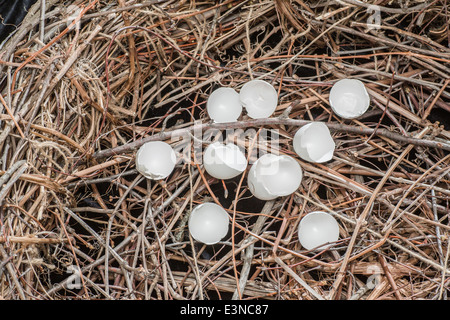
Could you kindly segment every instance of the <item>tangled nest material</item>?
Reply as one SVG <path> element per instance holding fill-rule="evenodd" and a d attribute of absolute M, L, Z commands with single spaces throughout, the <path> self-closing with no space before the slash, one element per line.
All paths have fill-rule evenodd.
<path fill-rule="evenodd" d="M 380 1 L 377 7 L 358 1 L 256 1 L 68 1 L 51 0 L 33 5 L 21 26 L 0 48 L 0 206 L 0 299 L 446 299 L 449 292 L 450 169 L 449 165 L 450 59 L 447 1 Z M 280 152 L 296 157 L 305 172 L 301 187 L 291 196 L 265 202 L 250 196 L 244 176 L 221 182 L 207 175 L 194 160 L 179 164 L 169 179 L 149 182 L 135 171 L 134 153 L 144 141 L 163 140 L 173 144 L 172 132 L 192 133 L 196 124 L 200 130 L 250 128 L 276 130 L 280 136 Z M 234 124 L 212 125 L 205 111 L 207 96 L 218 86 L 238 88 L 254 77 L 271 82 L 279 92 L 279 106 L 271 119 L 249 120 L 245 115 Z M 191 239 L 185 223 L 192 206 L 207 201 L 219 202 L 230 214 L 232 233 L 215 246 L 205 246 Z M 292 138 L 298 128 L 311 120 L 327 122 L 337 146 L 333 160 L 324 164 L 306 163 L 292 151 Z M 371 97 L 371 110 L 356 120 L 343 120 L 333 115 L 327 101 L 331 85 L 340 78 L 354 78 L 365 82 Z M 327 250 L 309 253 L 299 245 L 297 233 L 298 223 L 305 214 L 317 210 L 330 212 L 340 224 L 340 240 Z M 239 142 L 248 147 L 252 142 L 250 138 Z"/>

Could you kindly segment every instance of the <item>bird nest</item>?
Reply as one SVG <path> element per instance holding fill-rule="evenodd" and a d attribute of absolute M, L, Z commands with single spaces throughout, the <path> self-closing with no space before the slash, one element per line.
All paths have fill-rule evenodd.
<path fill-rule="evenodd" d="M 450 59 L 447 2 L 381 1 L 377 6 L 354 0 L 330 1 L 144 1 L 53 0 L 37 2 L 0 49 L 0 299 L 144 299 L 148 300 L 251 299 L 274 300 L 315 299 L 446 299 L 449 292 L 450 98 Z M 269 201 L 260 200 L 251 195 L 246 182 L 247 171 L 230 180 L 218 180 L 207 174 L 201 163 L 202 150 L 212 138 L 231 139 L 248 150 L 274 151 L 295 157 L 304 172 L 301 187 L 292 194 Z M 250 119 L 244 112 L 235 123 L 212 123 L 206 112 L 207 97 L 221 85 L 238 90 L 251 79 L 262 79 L 272 84 L 279 94 L 278 108 L 269 119 Z M 186 222 L 193 207 L 206 201 L 220 204 L 230 216 L 230 230 L 226 237 L 214 245 L 204 245 L 190 236 Z M 331 131 L 336 147 L 332 160 L 325 163 L 305 162 L 294 153 L 291 140 L 299 128 L 313 120 L 324 122 Z M 370 109 L 358 119 L 346 120 L 334 115 L 327 99 L 333 83 L 342 78 L 359 79 L 365 84 L 371 99 Z M 135 152 L 145 142 L 160 140 L 170 143 L 182 156 L 170 176 L 161 180 L 146 180 L 135 168 Z M 339 240 L 322 249 L 307 251 L 298 241 L 299 220 L 312 211 L 326 211 L 339 223 Z"/>

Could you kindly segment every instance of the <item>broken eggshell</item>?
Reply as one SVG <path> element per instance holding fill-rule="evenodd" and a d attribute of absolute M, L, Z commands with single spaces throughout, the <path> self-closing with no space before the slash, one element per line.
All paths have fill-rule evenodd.
<path fill-rule="evenodd" d="M 239 98 L 239 94 L 232 88 L 225 87 L 221 87 L 213 91 L 208 98 L 207 103 L 207 112 L 209 116 L 214 122 L 219 123 L 223 123 L 234 122 L 238 119 L 242 112 L 242 105 Z"/>
<path fill-rule="evenodd" d="M 331 107 L 336 114 L 342 118 L 349 119 L 357 118 L 362 115 L 368 110 L 370 103 L 370 98 L 363 82 L 356 79 L 343 79 L 336 82 L 330 90 L 329 99 Z"/>
<path fill-rule="evenodd" d="M 168 143 L 161 141 L 151 141 L 153 142 L 148 142 L 141 146 L 136 155 L 136 169 L 148 179 L 155 180 L 164 179 L 172 173 L 176 163 L 176 155 L 173 149 Z"/>
<path fill-rule="evenodd" d="M 294 136 L 293 141 L 293 146 L 294 150 L 302 159 L 310 162 L 321 163 L 326 162 L 332 159 L 335 148 L 335 143 L 326 124 L 322 122 L 312 122 L 305 125 L 298 130 Z"/>
<path fill-rule="evenodd" d="M 320 211 L 316 211 L 308 214 L 300 221 L 298 229 L 298 237 L 301 245 L 307 250 L 311 250 L 316 248 L 319 250 L 323 250 L 329 247 L 331 244 L 339 239 L 339 225 L 333 216 L 325 212 Z"/>
<path fill-rule="evenodd" d="M 220 206 L 214 203 L 208 202 L 196 206 L 192 211 L 189 217 L 188 226 L 191 236 L 198 241 L 210 245 L 215 244 L 225 237 L 228 232 L 229 226 L 229 217 L 226 211 Z"/>
<path fill-rule="evenodd" d="M 244 154 L 238 146 L 231 143 L 225 144 L 218 142 L 214 142 L 206 148 L 203 158 L 204 169 L 212 176 L 218 179 L 230 179 L 242 173 L 247 168 L 247 160 Z"/>
<path fill-rule="evenodd" d="M 239 96 L 240 100 L 246 111 L 249 117 L 254 118 L 252 119 L 266 118 L 270 117 L 276 109 L 278 101 L 278 96 L 277 92 L 273 86 L 267 82 L 262 80 L 251 80 L 243 85 L 240 91 Z"/>
<path fill-rule="evenodd" d="M 296 160 L 290 156 L 284 155 L 265 154 L 255 161 L 248 173 L 248 186 L 252 194 L 257 198 L 263 200 L 272 200 L 280 196 L 286 196 L 291 194 L 299 188 L 302 178 L 302 169 Z"/>

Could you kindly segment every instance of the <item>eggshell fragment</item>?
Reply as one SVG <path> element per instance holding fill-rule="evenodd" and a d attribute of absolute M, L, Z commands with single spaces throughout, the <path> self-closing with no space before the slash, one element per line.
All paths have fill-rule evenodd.
<path fill-rule="evenodd" d="M 278 96 L 277 92 L 273 86 L 267 82 L 262 80 L 251 80 L 243 85 L 241 89 L 239 94 L 240 100 L 242 104 L 246 110 L 248 116 L 254 119 L 263 118 L 267 118 L 271 116 L 276 109 L 278 101 Z"/>
<path fill-rule="evenodd" d="M 214 203 L 208 202 L 196 206 L 191 212 L 188 223 L 189 232 L 194 239 L 205 244 L 210 245 L 217 243 L 227 235 L 229 227 L 229 217 L 226 211 L 220 206 Z"/>
<path fill-rule="evenodd" d="M 307 124 L 299 129 L 294 136 L 293 141 L 293 147 L 295 151 L 302 159 L 310 162 L 321 163 L 331 160 L 335 149 L 335 143 L 326 124 L 322 122 L 312 122 Z"/>
<path fill-rule="evenodd" d="M 332 109 L 336 114 L 342 118 L 350 119 L 358 117 L 364 114 L 368 110 L 370 103 L 370 98 L 363 82 L 356 79 L 343 79 L 336 82 L 331 89 L 329 96 L 329 101 Z"/>
<path fill-rule="evenodd" d="M 176 163 L 176 155 L 173 149 L 168 143 L 161 141 L 154 141 L 143 144 L 136 154 L 136 169 L 148 179 L 155 180 L 164 179 L 172 173 Z"/>
<path fill-rule="evenodd" d="M 327 243 L 336 242 L 339 238 L 339 225 L 333 216 L 325 212 L 320 211 L 316 211 L 308 214 L 301 220 L 298 229 L 298 235 L 300 243 L 306 250 L 311 250 L 317 248 L 318 250 L 322 250 L 332 245 Z"/>
<path fill-rule="evenodd" d="M 242 106 L 241 102 L 239 98 L 239 94 L 232 88 L 225 87 L 221 87 L 213 91 L 208 98 L 207 103 L 207 112 L 209 116 L 214 122 L 219 123 L 223 123 L 234 122 L 238 119 L 242 112 Z"/>
<path fill-rule="evenodd" d="M 302 171 L 300 166 L 296 160 L 289 156 L 283 155 L 265 154 L 255 161 L 248 173 L 248 187 L 252 194 L 257 198 L 263 200 L 272 200 L 278 197 L 290 195 L 299 188 L 302 178 Z"/>
<path fill-rule="evenodd" d="M 247 160 L 244 154 L 239 147 L 231 143 L 226 144 L 226 145 L 219 142 L 216 142 L 209 145 L 206 149 L 203 158 L 203 163 L 206 171 L 212 176 L 218 179 L 230 179 L 242 173 L 247 168 Z"/>

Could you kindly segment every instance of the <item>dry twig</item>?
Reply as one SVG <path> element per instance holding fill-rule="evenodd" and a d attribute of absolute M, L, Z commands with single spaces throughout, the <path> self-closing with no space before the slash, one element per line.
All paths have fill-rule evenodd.
<path fill-rule="evenodd" d="M 74 17 L 66 10 L 66 1 L 38 1 L 16 32 L 0 48 L 0 299 L 287 299 L 447 299 L 449 290 L 449 241 L 450 61 L 447 1 L 410 1 L 407 9 L 385 1 L 376 8 L 362 1 L 170 1 L 113 1 L 79 0 L 70 2 L 80 8 Z M 295 157 L 305 171 L 302 186 L 291 196 L 266 203 L 250 196 L 245 175 L 228 181 L 217 181 L 202 170 L 200 148 L 225 133 L 243 147 L 283 153 Z M 279 105 L 273 117 L 266 119 L 249 119 L 244 113 L 236 123 L 212 124 L 206 112 L 206 99 L 218 86 L 230 86 L 239 91 L 243 84 L 254 77 L 273 83 L 279 93 Z M 186 224 L 191 208 L 204 201 L 215 201 L 229 211 L 233 233 L 214 246 L 205 246 L 190 239 Z M 135 170 L 134 153 L 145 141 L 165 140 L 186 153 L 169 178 L 149 184 Z M 298 128 L 312 121 L 323 121 L 330 128 L 337 145 L 334 159 L 324 164 L 305 163 L 294 153 L 291 140 Z M 356 120 L 343 120 L 333 114 L 327 100 L 332 83 L 347 76 L 365 82 L 372 100 L 372 109 Z M 301 217 L 314 210 L 324 210 L 334 215 L 340 224 L 340 240 L 324 252 L 308 252 L 298 243 L 297 228 Z M 252 140 L 264 130 L 278 136 L 278 145 L 271 150 L 271 141 Z"/>

